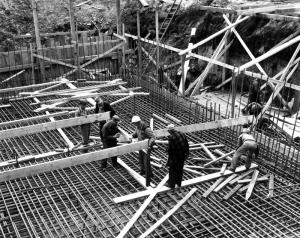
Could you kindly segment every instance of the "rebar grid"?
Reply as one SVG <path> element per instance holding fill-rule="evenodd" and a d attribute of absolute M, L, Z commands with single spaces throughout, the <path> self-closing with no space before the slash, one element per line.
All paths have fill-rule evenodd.
<path fill-rule="evenodd" d="M 112 202 L 112 198 L 143 190 L 145 189 L 123 169 L 115 169 L 109 166 L 106 170 L 100 169 L 100 162 L 98 161 L 55 171 L 44 173 L 31 177 L 0 183 L 0 221 L 1 225 L 0 234 L 5 237 L 115 237 L 130 219 L 142 203 L 144 199 L 119 205 Z M 231 187 L 227 186 L 218 193 L 213 193 L 209 199 L 204 199 L 200 196 L 212 185 L 214 181 L 197 185 L 198 191 L 177 213 L 164 223 L 153 233 L 151 237 L 295 237 L 299 236 L 300 199 L 296 193 L 280 198 L 269 200 L 265 199 L 266 193 L 254 193 L 254 198 L 262 198 L 246 203 L 242 194 L 237 194 L 228 201 L 223 201 L 223 196 L 229 192 Z M 150 97 L 135 97 L 116 105 L 115 108 L 122 120 L 120 126 L 130 133 L 135 129 L 129 122 L 132 115 L 137 114 L 147 121 L 153 112 L 163 117 L 166 112 L 175 116 L 185 124 L 204 122 L 220 118 L 220 114 L 214 112 L 215 108 L 196 106 L 187 107 L 184 103 L 168 93 L 166 97 L 160 88 L 153 85 Z M 169 210 L 188 192 L 189 188 L 182 189 L 160 194 L 152 202 L 128 234 L 128 237 L 137 237 L 151 226 L 158 219 Z M 41 153 L 65 146 L 59 135 L 55 131 L 31 136 L 5 141 L 6 145 L 3 150 L 8 154 L 14 151 L 9 147 L 14 146 L 19 153 L 29 154 L 33 151 Z M 195 143 L 212 141 L 226 145 L 221 151 L 228 152 L 234 147 L 240 127 L 197 132 L 188 134 L 189 140 Z M 133 153 L 119 157 L 138 173 L 138 164 L 137 155 Z M 72 142 L 77 143 L 81 140 L 78 128 L 69 128 L 63 130 Z M 166 168 L 160 168 L 153 167 L 155 176 L 154 182 L 158 183 L 167 172 Z M 164 145 L 160 145 L 153 155 L 161 158 L 164 164 L 167 158 Z M 191 152 L 191 157 L 208 157 L 202 150 Z M 45 157 L 42 161 L 57 159 L 68 155 L 62 154 L 52 157 Z M 165 124 L 156 120 L 154 124 L 155 129 L 163 128 Z M 194 178 L 192 173 L 184 172 L 184 180 Z M 202 165 L 190 158 L 186 163 L 190 165 Z M 285 185 L 276 176 L 275 187 Z M 119 98 L 106 96 L 105 100 L 112 102 Z M 91 134 L 97 135 L 97 125 L 93 125 Z M 257 190 L 265 188 L 265 184 L 257 184 Z M 280 192 L 291 191 L 288 187 Z M 29 112 L 21 116 L 32 116 Z M 77 104 L 73 102 L 67 106 L 73 106 Z M 33 164 L 41 161 L 33 161 L 28 164 Z M 265 156 L 265 148 L 261 155 Z M 80 152 L 70 152 L 75 155 Z M 3 157 L 4 160 L 11 157 Z M 30 109 L 24 107 L 25 111 Z"/>

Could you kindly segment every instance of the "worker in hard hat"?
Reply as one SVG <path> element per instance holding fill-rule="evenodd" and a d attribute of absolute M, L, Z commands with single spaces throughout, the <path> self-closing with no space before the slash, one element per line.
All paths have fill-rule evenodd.
<path fill-rule="evenodd" d="M 95 99 L 96 105 L 95 109 L 95 113 L 101 113 L 110 111 L 110 118 L 111 118 L 116 114 L 115 111 L 109 103 L 104 101 L 103 100 L 101 97 L 96 97 Z M 99 134 L 102 141 L 103 141 L 103 137 L 102 130 L 103 127 L 106 122 L 106 120 L 104 120 L 99 122 Z"/>
<path fill-rule="evenodd" d="M 120 135 L 121 135 L 119 130 L 118 128 L 118 124 L 120 120 L 119 116 L 115 115 L 112 118 L 112 119 L 105 123 L 102 129 L 103 139 L 103 147 L 104 149 L 113 147 L 117 146 L 117 140 Z M 118 157 L 112 157 L 112 163 L 113 167 L 117 168 L 118 167 L 117 158 Z M 106 168 L 107 164 L 107 159 L 103 159 L 102 161 L 101 159 L 101 166 L 102 168 Z"/>
<path fill-rule="evenodd" d="M 82 140 L 82 145 L 84 146 L 88 146 L 90 133 L 90 123 L 86 123 L 88 124 L 84 124 L 80 125 Z M 76 117 L 87 116 L 87 109 L 86 111 L 87 100 L 85 99 L 81 99 L 80 102 L 79 108 L 75 113 L 75 115 Z M 88 152 L 88 149 L 84 149 L 83 152 Z"/>
<path fill-rule="evenodd" d="M 255 155 L 255 159 L 259 158 L 258 157 L 259 151 L 259 147 L 255 139 L 251 134 L 250 132 L 250 128 L 246 127 L 242 129 L 242 134 L 239 136 L 238 141 L 238 147 L 236 151 L 233 156 L 229 170 L 235 172 L 237 165 L 242 154 L 244 154 L 248 153 L 247 157 L 245 161 L 245 167 L 247 171 L 250 168 L 253 155 Z"/>
<path fill-rule="evenodd" d="M 176 185 L 181 188 L 181 184 L 183 175 L 183 168 L 185 160 L 188 158 L 189 152 L 189 146 L 188 141 L 185 134 L 182 132 L 176 130 L 173 124 L 168 124 L 167 129 L 170 135 L 168 137 L 168 150 L 167 148 L 168 156 L 168 160 L 166 165 L 169 167 L 169 177 L 168 186 L 171 188 L 175 188 L 175 184 Z"/>
<path fill-rule="evenodd" d="M 133 116 L 131 121 L 135 126 L 135 131 L 132 135 L 133 138 L 137 138 L 139 142 L 140 141 L 147 139 L 149 139 L 148 143 L 149 147 L 152 147 L 154 145 L 155 141 L 155 136 L 153 132 L 148 125 L 144 122 L 143 122 L 139 116 Z M 146 153 L 142 151 L 139 151 L 139 156 L 140 174 L 143 175 L 144 175 L 147 167 L 147 160 Z M 152 173 L 151 165 L 149 169 L 150 173 L 150 176 L 154 175 Z"/>

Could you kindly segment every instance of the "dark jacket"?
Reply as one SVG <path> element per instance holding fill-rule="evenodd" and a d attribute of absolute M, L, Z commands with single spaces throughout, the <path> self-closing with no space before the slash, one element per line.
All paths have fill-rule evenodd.
<path fill-rule="evenodd" d="M 111 120 L 107 122 L 106 122 L 102 129 L 103 137 L 103 141 L 104 143 L 108 143 L 110 145 L 116 145 L 117 143 L 117 138 L 114 137 L 116 133 L 120 132 L 118 128 L 116 123 L 112 120 Z"/>
<path fill-rule="evenodd" d="M 188 157 L 189 153 L 189 146 L 188 141 L 184 133 L 174 130 L 172 131 L 171 131 L 169 136 L 168 137 L 168 147 L 167 151 L 169 155 L 168 162 L 167 160 L 167 165 L 173 164 L 176 163 L 184 162 L 184 160 Z"/>
<path fill-rule="evenodd" d="M 108 102 L 103 102 L 103 111 L 105 112 L 110 111 L 110 118 L 112 118 L 116 113 L 114 109 L 112 107 Z M 100 110 L 99 105 L 98 103 L 96 104 L 95 113 L 99 113 Z"/>

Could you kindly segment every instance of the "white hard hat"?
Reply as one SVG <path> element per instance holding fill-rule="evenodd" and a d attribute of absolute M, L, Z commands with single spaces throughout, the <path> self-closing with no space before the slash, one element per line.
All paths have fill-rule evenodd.
<path fill-rule="evenodd" d="M 133 116 L 131 122 L 133 123 L 141 121 L 141 118 L 138 116 Z"/>
<path fill-rule="evenodd" d="M 250 133 L 250 128 L 243 128 L 242 131 L 242 133 Z"/>
<path fill-rule="evenodd" d="M 165 127 L 169 130 L 174 129 L 175 125 L 174 127 L 174 124 L 169 124 Z"/>

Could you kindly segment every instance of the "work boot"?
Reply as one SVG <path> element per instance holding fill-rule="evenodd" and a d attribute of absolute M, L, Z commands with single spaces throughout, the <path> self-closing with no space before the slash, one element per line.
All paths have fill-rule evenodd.
<path fill-rule="evenodd" d="M 234 173 L 235 173 L 235 169 L 234 169 L 230 167 L 227 169 L 231 171 Z"/>

